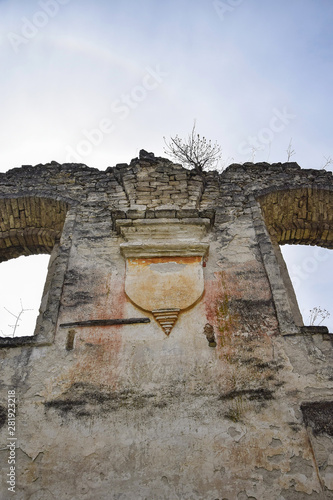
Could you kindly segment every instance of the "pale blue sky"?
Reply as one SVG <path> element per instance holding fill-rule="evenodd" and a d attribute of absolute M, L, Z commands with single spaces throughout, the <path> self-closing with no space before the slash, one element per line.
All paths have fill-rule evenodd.
<path fill-rule="evenodd" d="M 254 156 L 256 161 L 287 161 L 286 150 L 291 139 L 295 154 L 292 158 L 304 168 L 321 168 L 325 157 L 333 156 L 332 138 L 333 104 L 333 2 L 329 0 L 190 0 L 165 1 L 149 0 L 38 0 L 0 0 L 0 99 L 2 113 L 0 123 L 0 172 L 25 164 L 45 163 L 51 161 L 79 161 L 104 170 L 107 166 L 129 161 L 143 148 L 163 156 L 163 136 L 187 134 L 196 118 L 198 131 L 222 146 L 225 164 L 248 161 Z M 283 117 L 277 130 L 272 125 L 276 116 Z M 106 119 L 109 127 L 96 133 Z"/>
<path fill-rule="evenodd" d="M 249 160 L 251 153 L 244 154 L 249 137 L 257 137 L 262 129 L 268 128 L 275 109 L 291 114 L 283 129 L 259 144 L 263 149 L 256 153 L 256 160 L 282 161 L 286 159 L 286 150 L 291 137 L 296 154 L 293 159 L 305 168 L 320 168 L 324 156 L 333 155 L 331 141 L 333 86 L 332 47 L 333 3 L 329 0 L 242 0 L 220 0 L 218 10 L 213 1 L 102 1 L 70 0 L 62 6 L 57 0 L 16 1 L 0 1 L 1 35 L 1 104 L 3 116 L 0 132 L 2 153 L 0 167 L 4 170 L 25 163 L 46 162 L 53 159 L 64 163 L 68 147 L 75 148 L 85 137 L 83 131 L 95 129 L 104 117 L 114 121 L 115 130 L 103 136 L 103 141 L 82 157 L 84 163 L 103 169 L 118 162 L 130 160 L 142 147 L 163 155 L 163 136 L 187 132 L 196 117 L 199 130 L 221 144 L 226 162 L 231 158 L 240 162 Z M 159 67 L 166 75 L 156 89 L 148 91 L 145 100 L 135 103 L 128 117 L 122 121 L 111 105 L 141 84 L 148 68 Z M 54 17 L 37 15 L 48 1 L 56 4 L 58 11 Z M 35 21 L 42 27 L 29 27 Z"/>

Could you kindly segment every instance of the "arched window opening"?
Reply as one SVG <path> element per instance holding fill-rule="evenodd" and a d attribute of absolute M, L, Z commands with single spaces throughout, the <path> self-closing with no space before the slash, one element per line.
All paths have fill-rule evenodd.
<path fill-rule="evenodd" d="M 0 313 L 1 321 L 0 346 L 5 346 L 15 347 L 19 345 L 49 345 L 54 339 L 56 321 L 59 307 L 61 285 L 63 281 L 70 244 L 69 234 L 76 218 L 72 216 L 66 217 L 70 206 L 65 202 L 57 199 L 34 196 L 24 196 L 22 197 L 8 197 L 0 198 L 0 260 L 1 294 Z M 24 272 L 20 270 L 21 256 L 25 266 L 33 272 L 26 280 L 28 287 L 28 296 L 22 294 L 21 285 Z M 32 304 L 29 297 L 32 293 L 38 278 L 41 282 L 36 296 L 43 294 L 41 301 L 36 298 L 39 304 Z M 46 254 L 43 266 L 30 264 L 33 258 L 38 258 L 41 254 Z M 14 287 L 14 298 L 8 303 L 6 285 Z M 23 326 L 22 320 L 32 316 L 30 326 Z M 2 264 L 8 262 L 11 271 L 6 271 Z M 15 327 L 17 316 L 20 316 L 20 322 Z M 29 309 L 34 309 L 34 316 L 30 315 Z M 47 274 L 45 269 L 49 260 Z M 40 274 L 41 266 L 45 270 Z M 64 243 L 59 244 L 62 238 Z M 2 308 L 6 306 L 7 312 Z M 13 320 L 8 322 L 9 317 Z M 36 315 L 37 321 L 35 326 Z"/>
<path fill-rule="evenodd" d="M 333 250 L 317 246 L 295 245 L 282 245 L 281 249 L 297 299 L 300 311 L 303 318 L 304 325 L 310 325 L 313 321 L 315 326 L 321 322 L 321 325 L 328 327 L 329 331 L 333 333 Z M 324 314 L 319 313 L 315 320 L 309 311 L 319 307 Z M 331 315 L 326 316 L 325 310 Z"/>
<path fill-rule="evenodd" d="M 48 269 L 49 255 L 33 255 L 28 257 L 24 256 L 7 261 L 0 264 L 0 281 L 2 285 L 0 291 L 0 333 L 1 337 L 13 337 L 30 336 L 34 334 L 35 329 L 40 307 Z"/>
<path fill-rule="evenodd" d="M 331 315 L 322 322 L 321 326 L 326 326 L 333 332 L 332 321 L 333 312 L 330 305 L 333 258 L 332 254 L 333 244 L 333 192 L 325 186 L 313 186 L 294 189 L 273 190 L 263 195 L 258 198 L 265 225 L 271 242 L 265 240 L 264 231 L 261 232 L 263 257 L 267 273 L 269 277 L 278 317 L 281 331 L 285 335 L 295 333 L 300 326 L 317 326 L 320 320 L 312 321 L 308 311 L 314 308 L 326 309 Z M 277 263 L 278 269 L 273 268 Z"/>

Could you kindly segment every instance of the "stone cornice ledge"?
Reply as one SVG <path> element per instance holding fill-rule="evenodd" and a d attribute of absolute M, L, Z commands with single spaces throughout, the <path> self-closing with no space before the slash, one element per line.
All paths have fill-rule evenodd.
<path fill-rule="evenodd" d="M 200 256 L 204 257 L 208 253 L 209 247 L 208 243 L 181 242 L 171 243 L 156 242 L 152 243 L 140 243 L 124 243 L 120 244 L 121 252 L 125 258 L 147 258 L 171 256 L 171 257 L 180 256 Z"/>
<path fill-rule="evenodd" d="M 116 221 L 116 226 L 118 231 L 125 240 L 125 242 L 120 244 L 121 251 L 125 258 L 133 258 L 173 256 L 205 256 L 209 248 L 209 243 L 202 241 L 205 236 L 210 226 L 210 220 L 205 218 L 175 219 L 147 219 L 125 220 L 121 219 Z"/>

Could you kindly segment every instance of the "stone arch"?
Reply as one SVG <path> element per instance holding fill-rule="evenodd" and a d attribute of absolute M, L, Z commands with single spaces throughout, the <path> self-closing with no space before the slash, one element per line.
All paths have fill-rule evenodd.
<path fill-rule="evenodd" d="M 268 231 L 272 239 L 281 245 L 286 244 L 299 244 L 316 245 L 327 248 L 333 248 L 333 191 L 310 186 L 309 188 L 303 188 L 274 191 L 258 198 Z"/>
<path fill-rule="evenodd" d="M 290 244 L 315 245 L 329 249 L 333 248 L 333 190 L 311 185 L 307 187 L 289 187 L 282 189 L 271 188 L 259 194 L 256 198 L 261 210 L 262 224 L 257 225 L 257 233 L 259 237 L 259 243 L 262 248 L 262 255 L 266 254 L 263 259 L 273 294 L 282 334 L 296 333 L 303 325 L 303 321 L 290 277 L 284 260 L 279 245 Z"/>
<path fill-rule="evenodd" d="M 35 254 L 50 254 L 50 260 L 41 305 L 34 337 L 0 338 L 0 346 L 8 347 L 27 344 L 38 345 L 50 344 L 54 338 L 56 322 L 59 308 L 60 294 L 64 278 L 71 243 L 70 234 L 74 225 L 75 215 L 68 201 L 44 196 L 22 196 L 9 195 L 0 198 L 0 263 L 23 255 L 27 256 Z"/>
<path fill-rule="evenodd" d="M 69 207 L 67 203 L 62 201 L 49 198 L 41 197 L 18 197 L 4 198 L 0 199 L 0 262 L 24 255 L 28 255 L 44 253 L 49 254 L 51 253 L 55 245 L 60 239 L 67 212 Z"/>

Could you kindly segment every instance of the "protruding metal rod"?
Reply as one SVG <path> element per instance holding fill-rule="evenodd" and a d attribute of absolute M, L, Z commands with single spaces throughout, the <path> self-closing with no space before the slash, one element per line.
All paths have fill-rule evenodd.
<path fill-rule="evenodd" d="M 146 323 L 150 323 L 150 318 L 130 318 L 128 319 L 114 319 L 98 320 L 94 320 L 80 321 L 60 324 L 60 327 L 75 327 L 96 326 L 101 326 L 122 325 L 129 324 Z"/>

